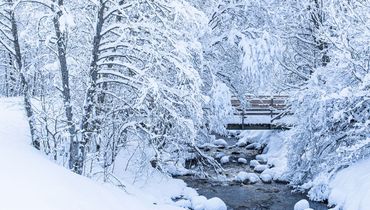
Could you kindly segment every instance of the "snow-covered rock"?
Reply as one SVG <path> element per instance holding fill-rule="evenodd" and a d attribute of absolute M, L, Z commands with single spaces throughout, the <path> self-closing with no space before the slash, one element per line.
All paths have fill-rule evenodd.
<path fill-rule="evenodd" d="M 262 145 L 259 143 L 251 143 L 253 144 L 248 144 L 250 145 L 246 146 L 246 149 L 257 149 L 257 150 L 262 148 Z"/>
<path fill-rule="evenodd" d="M 176 206 L 184 208 L 191 208 L 192 206 L 191 202 L 190 201 L 190 200 L 181 199 L 175 202 L 175 204 Z"/>
<path fill-rule="evenodd" d="M 181 165 L 173 163 L 171 164 L 165 164 L 164 167 L 167 173 L 168 173 L 174 176 L 180 176 L 191 175 L 193 172 L 185 168 Z"/>
<path fill-rule="evenodd" d="M 213 148 L 216 146 L 214 144 L 206 143 L 203 144 L 197 146 L 199 147 L 197 148 L 202 149 L 206 149 Z"/>
<path fill-rule="evenodd" d="M 240 172 L 236 175 L 235 180 L 235 181 L 242 182 L 244 182 L 248 177 L 248 173 L 246 172 Z"/>
<path fill-rule="evenodd" d="M 269 174 L 261 174 L 260 176 L 261 180 L 265 183 L 271 183 L 272 181 L 272 176 Z"/>
<path fill-rule="evenodd" d="M 248 183 L 253 184 L 258 182 L 259 180 L 260 182 L 260 178 L 254 173 L 249 173 L 248 178 Z"/>
<path fill-rule="evenodd" d="M 244 158 L 238 158 L 237 162 L 243 164 L 247 164 L 247 160 Z"/>
<path fill-rule="evenodd" d="M 309 203 L 306 199 L 303 199 L 299 201 L 294 205 L 294 210 L 305 210 L 310 208 Z"/>
<path fill-rule="evenodd" d="M 213 144 L 219 147 L 227 147 L 228 145 L 228 143 L 223 139 L 218 139 L 214 141 Z"/>
<path fill-rule="evenodd" d="M 198 195 L 197 191 L 193 188 L 189 187 L 185 187 L 185 189 L 184 187 L 181 194 L 183 195 L 184 199 L 185 198 L 189 200 L 190 200 L 194 197 L 198 196 Z"/>
<path fill-rule="evenodd" d="M 230 156 L 223 156 L 220 160 L 221 164 L 225 164 L 229 162 L 230 162 Z"/>
<path fill-rule="evenodd" d="M 217 152 L 214 156 L 216 159 L 220 159 L 225 156 L 226 156 L 226 154 L 222 152 Z"/>
<path fill-rule="evenodd" d="M 268 159 L 266 155 L 262 154 L 261 155 L 257 155 L 256 157 L 256 161 L 257 160 L 262 164 L 266 164 L 268 161 Z"/>
<path fill-rule="evenodd" d="M 249 166 L 253 168 L 259 165 L 261 164 L 256 160 L 251 160 L 249 165 L 251 165 Z"/>
<path fill-rule="evenodd" d="M 191 200 L 192 205 L 192 209 L 195 210 L 204 210 L 205 206 L 206 201 L 207 203 L 207 198 L 204 196 L 194 196 Z"/>
<path fill-rule="evenodd" d="M 215 197 L 213 198 L 212 198 L 206 201 L 204 206 L 204 210 L 227 210 L 227 206 L 226 205 L 220 198 Z"/>
<path fill-rule="evenodd" d="M 260 173 L 269 168 L 268 167 L 267 165 L 257 165 L 254 167 L 254 171 Z"/>
<path fill-rule="evenodd" d="M 241 140 L 240 138 L 236 144 L 238 147 L 243 147 L 247 146 L 248 142 L 247 138 L 241 138 Z"/>
<path fill-rule="evenodd" d="M 235 137 L 239 135 L 240 133 L 240 131 L 228 131 L 228 136 L 231 137 Z"/>
<path fill-rule="evenodd" d="M 257 174 L 253 173 L 241 172 L 239 172 L 235 178 L 235 181 L 240 182 L 251 184 L 254 184 L 261 180 L 260 179 Z"/>

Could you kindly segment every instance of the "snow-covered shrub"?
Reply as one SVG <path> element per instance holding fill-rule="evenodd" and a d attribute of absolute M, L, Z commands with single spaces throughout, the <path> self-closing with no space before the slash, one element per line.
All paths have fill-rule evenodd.
<path fill-rule="evenodd" d="M 290 132 L 289 147 L 289 171 L 286 175 L 294 185 L 301 189 L 308 190 L 310 198 L 316 200 L 327 199 L 330 191 L 328 183 L 338 171 L 360 160 L 370 156 L 370 135 L 369 116 L 370 112 L 369 51 L 370 30 L 363 26 L 369 24 L 369 4 L 346 3 L 338 0 L 325 1 L 321 12 L 325 13 L 325 18 L 321 30 L 317 32 L 324 43 L 330 43 L 325 54 L 331 59 L 328 64 L 315 63 L 309 76 L 292 98 L 291 102 L 293 111 L 295 115 L 295 126 Z"/>
<path fill-rule="evenodd" d="M 369 81 L 370 75 L 368 74 L 362 82 L 356 82 L 349 72 L 345 70 L 332 70 L 325 69 L 317 71 L 313 77 L 313 82 L 309 84 L 304 91 L 299 92 L 299 96 L 296 97 L 297 101 L 293 102 L 293 108 L 297 117 L 296 126 L 293 130 L 293 134 L 290 140 L 290 152 L 289 156 L 290 170 L 289 176 L 292 183 L 305 189 L 311 189 L 309 193 L 312 199 L 321 200 L 327 197 L 329 188 L 327 186 L 329 179 L 339 170 L 349 165 L 370 155 L 370 129 L 369 124 L 370 104 Z"/>
<path fill-rule="evenodd" d="M 227 124 L 228 117 L 232 115 L 233 113 L 233 109 L 231 103 L 231 94 L 228 87 L 223 83 L 218 81 L 219 82 L 216 82 L 211 92 L 211 101 L 209 102 L 210 106 L 209 121 L 209 130 L 220 134 L 226 134 L 226 129 L 225 125 Z"/>

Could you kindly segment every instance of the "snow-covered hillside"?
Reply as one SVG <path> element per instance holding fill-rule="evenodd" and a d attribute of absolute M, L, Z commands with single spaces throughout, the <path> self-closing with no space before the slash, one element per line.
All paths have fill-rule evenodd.
<path fill-rule="evenodd" d="M 77 175 L 62 167 L 48 160 L 30 145 L 27 123 L 23 112 L 20 99 L 6 99 L 0 98 L 0 166 L 1 170 L 0 177 L 0 210 L 99 210 L 107 209 L 112 210 L 126 209 L 145 210 L 157 209 L 160 210 L 168 210 L 183 209 L 172 206 L 155 204 L 147 197 L 153 197 L 144 193 L 145 189 L 136 189 L 132 186 L 127 187 L 136 193 L 131 193 L 107 184 L 101 184 L 82 176 Z M 185 187 L 185 183 L 172 186 L 174 187 Z M 157 189 L 159 193 L 162 189 Z"/>

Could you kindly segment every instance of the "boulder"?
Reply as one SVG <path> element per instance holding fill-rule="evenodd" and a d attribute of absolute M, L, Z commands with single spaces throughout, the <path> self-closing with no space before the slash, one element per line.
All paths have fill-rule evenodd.
<path fill-rule="evenodd" d="M 268 166 L 266 165 L 257 165 L 254 167 L 254 171 L 258 173 L 262 173 L 264 170 L 268 169 Z"/>
<path fill-rule="evenodd" d="M 273 178 L 272 177 L 270 174 L 261 174 L 260 177 L 262 181 L 262 182 L 267 183 L 271 183 Z"/>
<path fill-rule="evenodd" d="M 230 162 L 230 157 L 228 156 L 224 156 L 220 159 L 220 163 L 223 164 L 225 164 Z"/>
<path fill-rule="evenodd" d="M 213 198 L 212 198 L 206 201 L 204 206 L 204 210 L 227 210 L 227 206 L 226 205 L 220 198 L 215 197 Z"/>
<path fill-rule="evenodd" d="M 238 158 L 237 162 L 243 164 L 247 164 L 247 160 L 244 158 Z"/>
<path fill-rule="evenodd" d="M 294 210 L 305 210 L 310 208 L 309 203 L 306 199 L 303 199 L 299 201 L 294 205 Z"/>
<path fill-rule="evenodd" d="M 228 143 L 223 139 L 218 139 L 214 141 L 213 144 L 217 146 L 217 147 L 224 148 L 228 146 Z"/>
<path fill-rule="evenodd" d="M 249 164 L 251 168 L 253 168 L 261 164 L 256 160 L 251 160 Z"/>

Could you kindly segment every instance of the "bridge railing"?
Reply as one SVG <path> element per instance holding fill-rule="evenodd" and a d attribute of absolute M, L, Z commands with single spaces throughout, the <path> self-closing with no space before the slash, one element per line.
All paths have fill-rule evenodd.
<path fill-rule="evenodd" d="M 234 115 L 240 116 L 241 120 L 240 125 L 237 126 L 234 122 L 234 127 L 241 127 L 243 130 L 246 126 L 253 127 L 257 127 L 258 124 L 263 128 L 275 126 L 273 123 L 274 121 L 291 114 L 287 105 L 288 96 L 255 96 L 246 98 L 247 106 L 243 107 L 240 101 L 234 97 L 231 102 L 232 106 L 236 109 Z M 262 123 L 258 120 L 255 122 L 246 122 L 246 119 L 258 117 L 266 119 L 266 122 Z M 264 118 L 269 117 L 269 120 Z"/>

